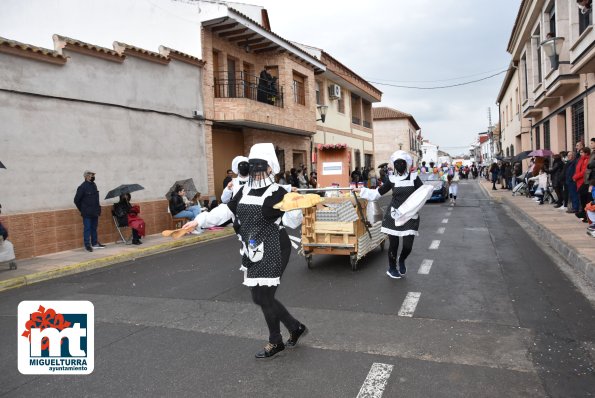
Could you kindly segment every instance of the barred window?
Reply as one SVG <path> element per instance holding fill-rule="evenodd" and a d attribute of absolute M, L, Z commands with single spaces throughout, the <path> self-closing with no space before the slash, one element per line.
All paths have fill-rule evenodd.
<path fill-rule="evenodd" d="M 550 121 L 548 120 L 546 121 L 545 121 L 543 126 L 544 134 L 544 149 L 551 149 L 550 146 Z"/>
<path fill-rule="evenodd" d="M 573 105 L 572 106 L 572 138 L 573 140 L 572 145 L 574 146 L 578 141 L 583 141 L 584 137 L 584 104 L 583 100 L 581 100 Z"/>
<path fill-rule="evenodd" d="M 535 141 L 536 145 L 535 149 L 540 149 L 541 144 L 540 141 L 540 126 L 536 126 L 535 129 L 535 136 L 536 140 Z"/>

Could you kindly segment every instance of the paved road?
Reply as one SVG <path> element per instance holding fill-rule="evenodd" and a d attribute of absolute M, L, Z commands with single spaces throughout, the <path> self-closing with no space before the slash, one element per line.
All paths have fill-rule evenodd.
<path fill-rule="evenodd" d="M 237 242 L 230 238 L 181 249 L 87 273 L 0 293 L 0 396 L 67 395 L 109 397 L 137 396 L 248 397 L 357 397 L 360 390 L 378 393 L 384 388 L 384 397 L 587 397 L 595 395 L 595 310 L 560 270 L 556 259 L 549 258 L 499 204 L 490 201 L 473 181 L 463 181 L 460 188 L 461 197 L 452 211 L 447 204 L 429 204 L 423 208 L 420 234 L 408 262 L 409 275 L 403 281 L 386 278 L 386 252 L 375 251 L 362 260 L 359 272 L 351 272 L 347 257 L 315 256 L 313 269 L 307 270 L 304 259 L 294 252 L 277 295 L 312 332 L 298 347 L 268 361 L 256 361 L 252 355 L 263 346 L 267 333 L 262 315 L 251 302 L 248 289 L 242 286 Z M 87 299 L 95 303 L 96 329 L 95 371 L 90 376 L 23 376 L 16 369 L 16 309 L 20 300 Z"/>

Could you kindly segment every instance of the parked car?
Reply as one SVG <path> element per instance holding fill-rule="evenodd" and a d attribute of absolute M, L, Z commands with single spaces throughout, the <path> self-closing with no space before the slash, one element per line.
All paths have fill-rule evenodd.
<path fill-rule="evenodd" d="M 446 185 L 446 181 L 442 180 L 438 174 L 428 173 L 420 173 L 418 175 L 423 182 L 434 187 L 431 198 L 427 201 L 434 201 L 445 202 L 448 197 L 448 189 Z"/>

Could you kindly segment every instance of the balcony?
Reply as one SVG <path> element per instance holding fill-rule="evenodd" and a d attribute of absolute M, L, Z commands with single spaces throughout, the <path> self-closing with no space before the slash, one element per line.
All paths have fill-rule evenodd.
<path fill-rule="evenodd" d="M 226 76 L 229 78 L 214 78 L 214 94 L 215 98 L 244 98 L 282 108 L 284 107 L 283 87 L 279 87 L 275 78 L 271 81 L 255 76 L 246 74 L 243 72 L 229 73 L 226 71 L 221 71 L 215 75 Z"/>
<path fill-rule="evenodd" d="M 308 136 L 316 133 L 316 108 L 304 106 L 290 94 L 287 102 L 285 96 L 283 86 L 279 85 L 277 79 L 268 80 L 242 72 L 230 73 L 226 71 L 216 71 L 213 85 L 214 103 L 212 118 L 215 124 L 235 128 L 252 128 L 261 130 L 276 131 L 297 135 Z"/>
<path fill-rule="evenodd" d="M 352 117 L 352 123 L 358 125 L 362 124 L 361 123 L 360 118 L 353 116 Z"/>

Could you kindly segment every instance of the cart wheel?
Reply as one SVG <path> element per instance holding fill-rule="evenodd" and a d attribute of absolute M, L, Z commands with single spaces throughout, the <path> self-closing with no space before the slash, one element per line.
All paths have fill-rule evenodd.
<path fill-rule="evenodd" d="M 352 270 L 353 271 L 357 271 L 357 254 L 353 253 L 351 253 L 350 256 L 350 262 Z"/>
<path fill-rule="evenodd" d="M 9 263 L 9 269 L 12 270 L 16 270 L 17 268 L 16 262 L 12 261 L 10 262 Z"/>
<path fill-rule="evenodd" d="M 312 267 L 312 256 L 311 254 L 307 254 L 305 257 L 308 269 L 311 269 Z"/>
<path fill-rule="evenodd" d="M 384 251 L 385 247 L 385 240 L 383 240 L 380 244 L 380 250 L 383 251 Z"/>

